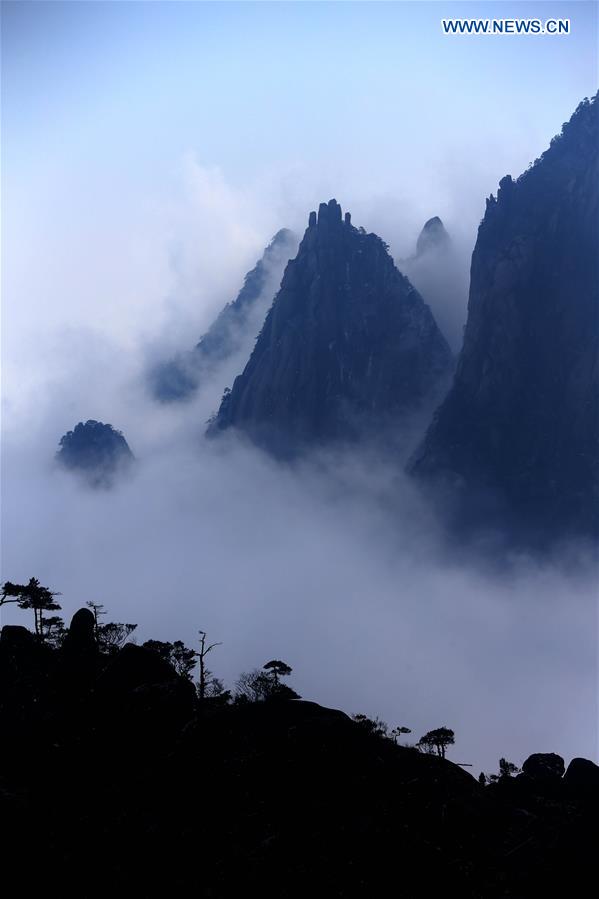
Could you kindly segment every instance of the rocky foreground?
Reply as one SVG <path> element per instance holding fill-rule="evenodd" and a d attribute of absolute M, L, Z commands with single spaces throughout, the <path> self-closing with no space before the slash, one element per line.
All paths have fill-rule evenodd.
<path fill-rule="evenodd" d="M 404 896 L 518 897 L 586 895 L 585 881 L 592 882 L 598 833 L 599 766 L 577 758 L 563 774 L 563 761 L 556 755 L 532 755 L 517 778 L 507 777 L 485 787 L 455 764 L 370 734 L 341 712 L 304 701 L 276 699 L 227 705 L 217 698 L 199 702 L 193 685 L 151 650 L 131 644 L 108 656 L 99 654 L 89 610 L 78 612 L 60 649 L 51 649 L 23 627 L 4 626 L 0 640 L 0 720 L 2 731 L 0 798 L 3 806 L 3 879 L 18 883 L 24 896 L 36 889 L 81 897 L 130 893 L 136 896 L 192 894 L 211 898 L 237 895 L 369 897 L 392 893 Z"/>

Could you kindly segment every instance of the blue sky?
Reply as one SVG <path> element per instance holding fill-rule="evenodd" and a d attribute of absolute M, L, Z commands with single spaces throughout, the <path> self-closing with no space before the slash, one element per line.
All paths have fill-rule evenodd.
<path fill-rule="evenodd" d="M 135 163 L 146 173 L 192 147 L 206 164 L 223 166 L 234 180 L 251 177 L 271 164 L 300 162 L 334 168 L 340 155 L 347 156 L 353 171 L 437 161 L 440 145 L 460 149 L 471 140 L 478 148 L 486 138 L 545 143 L 581 97 L 595 90 L 597 75 L 597 6 L 594 2 L 480 3 L 411 2 L 313 3 L 129 3 L 3 3 L 4 141 L 23 161 L 33 163 L 42 140 L 49 165 L 81 162 L 82 155 L 115 169 Z M 570 16 L 573 34 L 566 36 L 447 37 L 441 33 L 441 16 Z"/>
<path fill-rule="evenodd" d="M 582 98 L 595 92 L 597 79 L 597 4 L 593 2 L 431 2 L 283 3 L 6 2 L 2 4 L 2 110 L 4 319 L 8 350 L 35 328 L 91 327 L 123 340 L 141 329 L 163 331 L 176 313 L 186 327 L 200 328 L 236 286 L 262 246 L 279 226 L 304 227 L 309 209 L 333 195 L 352 212 L 355 222 L 382 234 L 398 257 L 408 252 L 424 219 L 439 213 L 470 252 L 486 197 L 505 173 L 519 174 L 545 147 Z M 440 18 L 447 17 L 571 17 L 572 33 L 567 36 L 450 37 L 441 33 Z"/>

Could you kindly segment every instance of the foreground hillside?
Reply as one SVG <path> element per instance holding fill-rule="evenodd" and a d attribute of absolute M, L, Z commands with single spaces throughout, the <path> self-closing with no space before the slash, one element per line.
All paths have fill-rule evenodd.
<path fill-rule="evenodd" d="M 199 700 L 193 684 L 152 649 L 131 644 L 107 652 L 97 645 L 92 612 L 81 610 L 55 649 L 23 627 L 4 627 L 0 639 L 0 725 L 3 733 L 0 790 L 5 826 L 4 857 L 26 893 L 40 888 L 80 897 L 129 893 L 138 896 L 190 894 L 209 897 L 262 894 L 275 897 L 324 896 L 379 896 L 390 891 L 416 897 L 449 894 L 467 897 L 582 895 L 577 886 L 589 877 L 597 839 L 598 767 L 576 759 L 563 777 L 558 756 L 531 756 L 523 774 L 484 787 L 457 765 L 380 737 L 338 711 L 282 695 L 293 695 L 286 689 L 266 700 L 230 702 L 226 693 Z"/>

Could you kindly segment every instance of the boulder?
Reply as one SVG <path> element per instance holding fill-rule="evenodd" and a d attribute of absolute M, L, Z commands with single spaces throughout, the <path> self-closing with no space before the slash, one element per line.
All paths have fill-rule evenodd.
<path fill-rule="evenodd" d="M 15 625 L 5 625 L 0 632 L 0 684 L 4 689 L 18 682 L 31 682 L 41 680 L 51 667 L 51 652 L 33 633 L 23 626 Z"/>
<path fill-rule="evenodd" d="M 98 670 L 99 656 L 98 645 L 95 636 L 95 619 L 93 613 L 87 608 L 82 608 L 75 613 L 63 642 L 60 653 L 61 668 L 60 673 L 65 682 L 64 686 L 67 691 L 79 693 L 88 689 Z"/>
<path fill-rule="evenodd" d="M 582 795 L 599 791 L 599 766 L 590 760 L 578 757 L 573 759 L 568 766 L 563 779 L 565 785 L 570 792 Z"/>
<path fill-rule="evenodd" d="M 95 655 L 98 649 L 95 633 L 95 619 L 93 614 L 89 608 L 80 608 L 73 616 L 62 646 L 64 655 L 72 656 L 83 656 L 88 654 Z"/>
<path fill-rule="evenodd" d="M 151 684 L 164 684 L 179 677 L 171 665 L 154 652 L 146 648 L 129 643 L 124 646 L 109 663 L 98 679 L 96 687 L 96 692 L 101 695 L 107 693 L 124 694 L 144 685 Z"/>
<path fill-rule="evenodd" d="M 522 769 L 523 774 L 530 779 L 537 781 L 558 781 L 563 777 L 565 768 L 564 759 L 560 756 L 554 753 L 535 753 L 528 757 L 523 764 Z"/>

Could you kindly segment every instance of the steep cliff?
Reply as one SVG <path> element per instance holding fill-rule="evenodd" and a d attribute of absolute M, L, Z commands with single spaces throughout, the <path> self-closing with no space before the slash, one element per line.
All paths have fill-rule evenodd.
<path fill-rule="evenodd" d="M 288 263 L 281 286 L 244 372 L 236 378 L 232 390 L 225 395 L 218 413 L 209 430 L 212 434 L 232 426 L 246 433 L 252 440 L 279 456 L 292 456 L 306 446 L 371 437 L 401 423 L 403 417 L 422 408 L 448 376 L 452 366 L 451 352 L 420 295 L 396 268 L 381 238 L 352 226 L 349 214 L 342 218 L 341 207 L 333 200 L 313 212 L 296 258 Z"/>
<path fill-rule="evenodd" d="M 515 182 L 509 175 L 500 182 L 498 196 L 489 198 L 472 258 L 468 316 L 464 342 L 452 388 L 439 409 L 423 444 L 410 463 L 413 474 L 452 486 L 450 493 L 462 520 L 503 525 L 536 533 L 537 537 L 597 530 L 599 455 L 598 395 L 599 287 L 599 106 L 597 98 L 582 103 L 543 156 Z"/>
<path fill-rule="evenodd" d="M 297 250 L 297 238 L 289 229 L 281 229 L 274 237 L 253 269 L 246 275 L 243 286 L 235 299 L 226 305 L 192 351 L 180 354 L 174 359 L 161 363 L 153 369 L 150 375 L 151 390 L 155 398 L 162 402 L 170 402 L 189 398 L 198 387 L 203 377 L 212 373 L 218 365 L 242 348 L 248 332 L 254 329 L 250 337 L 255 336 L 275 293 L 279 286 L 285 264 Z"/>

